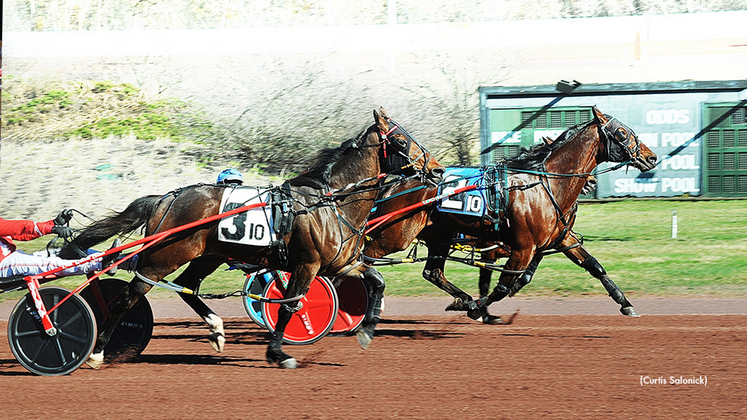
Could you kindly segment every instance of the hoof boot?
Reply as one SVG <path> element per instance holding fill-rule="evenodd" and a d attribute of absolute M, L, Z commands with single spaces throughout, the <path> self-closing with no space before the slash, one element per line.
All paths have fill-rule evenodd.
<path fill-rule="evenodd" d="M 103 367 L 104 361 L 104 356 L 103 352 L 99 352 L 101 353 L 92 353 L 86 361 L 86 364 L 90 367 L 94 369 L 100 369 Z"/>
<path fill-rule="evenodd" d="M 215 351 L 220 353 L 223 352 L 226 340 L 224 334 L 218 333 L 213 333 L 208 336 L 209 342 Z"/>
<path fill-rule="evenodd" d="M 633 317 L 639 317 L 639 315 L 634 309 L 631 305 L 626 307 L 621 307 L 620 311 L 623 315 Z"/>
<path fill-rule="evenodd" d="M 298 366 L 297 362 L 295 358 L 288 358 L 278 363 L 279 367 L 283 369 L 296 369 Z"/>
<path fill-rule="evenodd" d="M 494 325 L 499 325 L 504 323 L 501 317 L 493 315 L 487 314 L 482 317 L 482 320 L 483 324 Z"/>

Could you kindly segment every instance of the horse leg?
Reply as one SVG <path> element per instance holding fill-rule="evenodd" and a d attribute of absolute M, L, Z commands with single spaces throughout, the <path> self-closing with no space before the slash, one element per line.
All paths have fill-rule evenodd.
<path fill-rule="evenodd" d="M 278 318 L 275 331 L 271 335 L 270 342 L 266 354 L 266 359 L 269 364 L 277 363 L 280 368 L 287 369 L 295 369 L 297 366 L 297 360 L 282 351 L 282 341 L 285 328 L 290 320 L 293 313 L 297 312 L 301 307 L 300 302 L 281 304 L 278 314 Z"/>
<path fill-rule="evenodd" d="M 179 295 L 185 303 L 193 309 L 207 324 L 209 328 L 209 332 L 208 339 L 210 344 L 216 352 L 222 352 L 225 345 L 225 334 L 222 319 L 209 308 L 198 296 L 190 294 L 179 293 Z M 187 267 L 174 281 L 175 284 L 194 290 L 196 290 L 202 281 L 219 267 L 221 263 L 207 262 L 202 262 L 198 260 L 193 260 Z"/>
<path fill-rule="evenodd" d="M 508 296 L 513 297 L 518 291 L 531 282 L 532 278 L 535 273 L 538 266 L 543 258 L 543 256 L 541 253 L 537 253 L 530 262 L 529 266 L 525 269 L 523 274 L 518 277 L 511 287 L 510 292 Z"/>
<path fill-rule="evenodd" d="M 285 329 L 293 314 L 299 310 L 302 304 L 299 300 L 291 303 L 284 303 L 280 306 L 275 330 L 271 335 L 266 354 L 266 361 L 271 364 L 276 363 L 280 368 L 287 369 L 295 369 L 297 366 L 297 360 L 282 351 L 282 341 Z M 308 292 L 310 284 L 319 270 L 319 264 L 307 264 L 302 266 L 300 265 L 293 271 L 289 280 L 284 296 L 286 298 L 296 297 L 304 294 Z"/>
<path fill-rule="evenodd" d="M 380 272 L 373 267 L 369 267 L 363 274 L 364 279 L 369 287 L 369 302 L 363 322 L 356 334 L 356 337 L 362 349 L 367 349 L 373 340 L 375 328 L 380 320 L 385 283 L 384 279 Z"/>
<path fill-rule="evenodd" d="M 449 244 L 428 246 L 428 257 L 422 274 L 425 279 L 450 295 L 455 299 L 444 309 L 457 311 L 468 310 L 470 304 L 473 300 L 472 296 L 462 290 L 453 284 L 445 277 L 444 272 L 445 263 L 449 248 Z"/>
<path fill-rule="evenodd" d="M 481 267 L 479 270 L 478 286 L 480 299 L 484 300 L 488 295 L 490 291 L 490 286 L 493 270 Z M 503 321 L 501 317 L 489 314 L 487 308 L 481 309 L 482 322 L 485 324 L 503 324 Z M 490 251 L 481 253 L 481 262 L 492 264 L 498 259 L 500 255 L 498 252 Z"/>
<path fill-rule="evenodd" d="M 486 298 L 490 291 L 490 287 L 492 276 L 492 270 L 484 268 L 479 268 L 479 275 L 478 284 L 479 294 L 480 298 Z M 491 263 L 494 261 L 482 261 Z"/>
<path fill-rule="evenodd" d="M 492 270 L 481 268 L 480 267 L 479 280 L 478 284 L 480 292 L 480 299 L 485 300 L 489 292 L 489 289 L 492 276 Z M 503 324 L 503 319 L 499 316 L 489 314 L 489 313 L 486 307 L 485 308 L 481 308 L 479 312 L 481 317 L 484 324 Z"/>
<path fill-rule="evenodd" d="M 480 308 L 486 311 L 488 306 L 493 303 L 501 300 L 511 293 L 511 289 L 520 277 L 524 275 L 525 271 L 534 260 L 536 255 L 534 248 L 519 248 L 513 245 L 512 251 L 505 265 L 506 270 L 516 272 L 521 272 L 521 274 L 516 274 L 508 272 L 502 272 L 496 285 L 491 293 L 485 298 L 481 300 Z"/>
<path fill-rule="evenodd" d="M 118 325 L 123 315 L 137 302 L 140 297 L 144 295 L 150 290 L 152 286 L 135 278 L 125 287 L 110 305 L 108 309 L 110 313 L 103 325 L 100 331 L 93 351 L 86 363 L 91 367 L 98 370 L 103 365 L 104 359 L 104 348 L 108 343 L 115 329 Z"/>
<path fill-rule="evenodd" d="M 566 256 L 578 265 L 586 270 L 591 275 L 600 281 L 612 299 L 621 306 L 620 311 L 623 315 L 634 317 L 639 316 L 618 286 L 610 279 L 605 270 L 597 260 L 582 246 L 579 246 L 563 252 Z"/>

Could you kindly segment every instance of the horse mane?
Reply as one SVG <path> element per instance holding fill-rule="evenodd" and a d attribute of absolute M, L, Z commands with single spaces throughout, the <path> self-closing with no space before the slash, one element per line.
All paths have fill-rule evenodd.
<path fill-rule="evenodd" d="M 550 143 L 544 142 L 535 145 L 528 149 L 522 148 L 519 154 L 515 157 L 506 159 L 506 166 L 510 168 L 537 171 L 544 171 L 546 160 L 553 151 L 558 149 L 568 141 L 576 136 L 580 132 L 586 129 L 594 121 L 578 124 L 567 129 L 554 141 Z"/>
<path fill-rule="evenodd" d="M 332 170 L 334 166 L 341 158 L 352 150 L 358 150 L 361 145 L 360 140 L 370 131 L 367 129 L 361 131 L 355 138 L 351 138 L 343 142 L 340 146 L 332 148 L 327 148 L 320 151 L 313 166 L 296 177 L 288 181 L 292 186 L 306 186 L 318 189 L 323 189 L 329 186 L 332 174 Z"/>

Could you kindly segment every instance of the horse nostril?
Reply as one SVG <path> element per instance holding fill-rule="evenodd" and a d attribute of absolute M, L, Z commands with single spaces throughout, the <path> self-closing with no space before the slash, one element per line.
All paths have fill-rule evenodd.
<path fill-rule="evenodd" d="M 657 156 L 653 155 L 655 156 L 650 156 L 646 159 L 649 164 L 653 166 L 655 166 L 657 163 Z"/>

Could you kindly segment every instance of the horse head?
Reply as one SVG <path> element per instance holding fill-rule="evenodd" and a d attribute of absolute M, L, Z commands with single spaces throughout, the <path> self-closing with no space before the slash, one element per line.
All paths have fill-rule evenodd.
<path fill-rule="evenodd" d="M 600 151 L 601 154 L 600 161 L 617 162 L 630 162 L 631 165 L 643 172 L 651 170 L 656 167 L 657 159 L 657 155 L 641 142 L 634 131 L 614 117 L 603 113 L 595 106 L 592 108 L 594 115 L 595 121 L 598 125 L 600 130 L 600 140 L 603 146 Z"/>
<path fill-rule="evenodd" d="M 421 181 L 435 187 L 442 181 L 445 169 L 426 148 L 419 143 L 400 125 L 387 116 L 385 109 L 381 108 L 373 111 L 374 118 L 382 144 L 380 151 L 380 157 L 382 164 L 382 171 L 388 173 L 410 175 L 419 174 Z"/>

